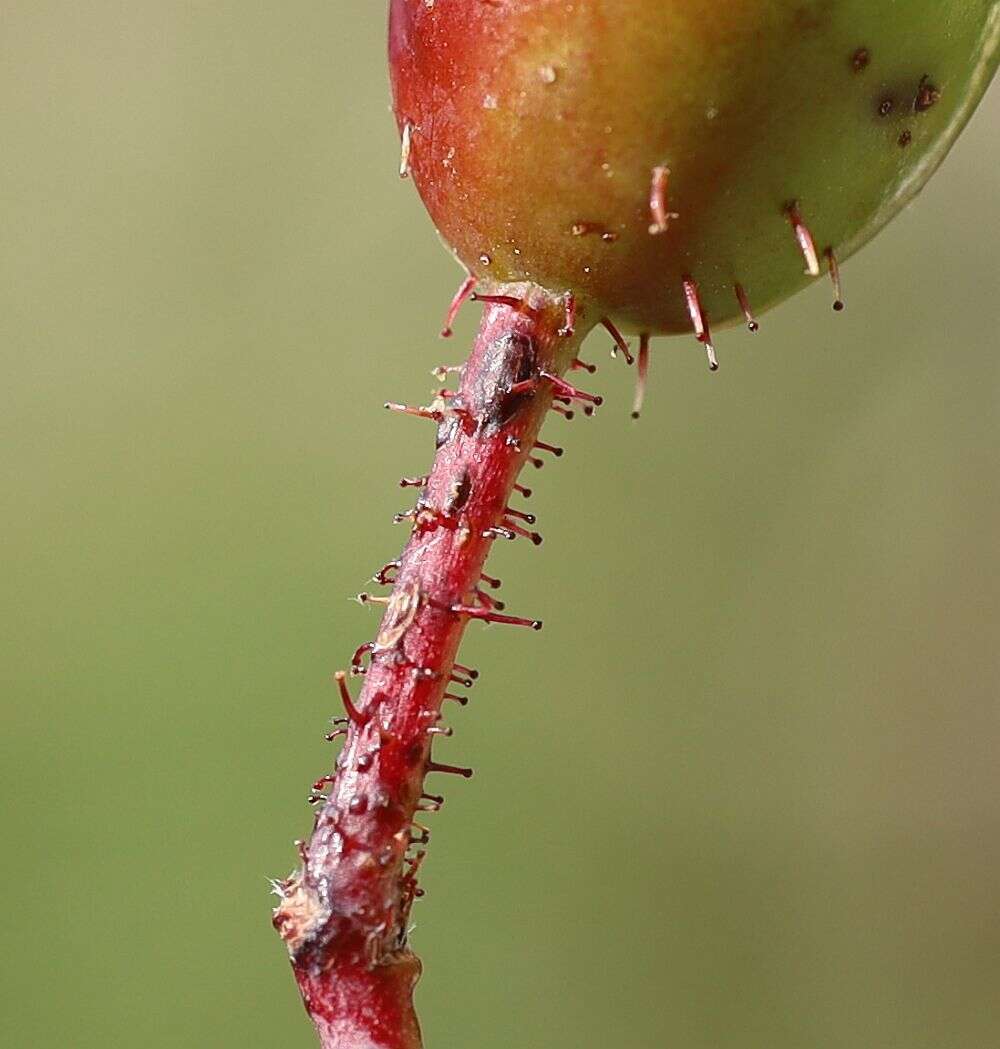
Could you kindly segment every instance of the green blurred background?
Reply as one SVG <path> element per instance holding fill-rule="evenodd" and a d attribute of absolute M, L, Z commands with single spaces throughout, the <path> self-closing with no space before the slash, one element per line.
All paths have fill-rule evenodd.
<path fill-rule="evenodd" d="M 639 425 L 628 420 L 631 372 L 607 359 L 607 337 L 591 343 L 607 405 L 594 420 L 547 424 L 569 454 L 531 479 L 547 545 L 497 551 L 512 610 L 545 618 L 543 635 L 473 628 L 462 655 L 484 674 L 443 753 L 476 766 L 476 779 L 453 785 L 435 829 L 413 941 L 426 962 L 418 999 L 430 1047 L 574 1049 L 986 1049 L 1000 1042 L 1000 723 L 999 230 L 1000 94 L 994 90 L 942 172 L 915 206 L 845 270 L 850 309 L 836 318 L 824 285 L 767 316 L 762 335 L 724 334 L 715 378 L 694 339 L 656 344 L 649 409 Z M 466 311 L 453 346 L 435 336 L 459 272 L 436 241 L 409 184 L 400 184 L 384 67 L 384 5 L 376 0 L 274 2 L 4 2 L 0 38 L 0 278 L 2 573 L 3 1000 L 3 1047 L 311 1047 L 314 1042 L 269 917 L 268 877 L 291 869 L 292 839 L 309 828 L 308 784 L 332 759 L 321 737 L 336 701 L 328 679 L 374 624 L 350 598 L 404 540 L 389 516 L 408 502 L 394 480 L 428 465 L 432 433 L 381 412 L 382 400 L 424 397 L 432 365 L 461 356 L 476 310 Z"/>

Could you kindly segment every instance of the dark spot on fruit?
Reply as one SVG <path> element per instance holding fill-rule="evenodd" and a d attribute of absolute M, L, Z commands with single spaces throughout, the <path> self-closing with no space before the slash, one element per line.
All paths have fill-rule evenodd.
<path fill-rule="evenodd" d="M 886 97 L 879 102 L 877 111 L 880 117 L 887 117 L 893 110 L 894 106 L 894 99 Z"/>
<path fill-rule="evenodd" d="M 871 62 L 871 53 L 867 47 L 860 47 L 854 53 L 851 59 L 851 64 L 855 73 L 859 73 L 865 70 Z"/>
<path fill-rule="evenodd" d="M 590 235 L 600 235 L 601 240 L 607 243 L 612 243 L 618 240 L 618 234 L 614 232 L 606 230 L 601 224 L 591 222 L 579 221 L 570 226 L 570 231 L 573 236 L 580 237 Z"/>
<path fill-rule="evenodd" d="M 899 137 L 898 141 L 899 147 L 906 148 L 912 143 L 912 132 L 908 129 L 903 131 Z"/>
<path fill-rule="evenodd" d="M 924 75 L 920 82 L 914 102 L 914 110 L 917 112 L 925 112 L 930 109 L 940 100 L 941 92 L 936 86 L 931 83 L 928 76 Z"/>

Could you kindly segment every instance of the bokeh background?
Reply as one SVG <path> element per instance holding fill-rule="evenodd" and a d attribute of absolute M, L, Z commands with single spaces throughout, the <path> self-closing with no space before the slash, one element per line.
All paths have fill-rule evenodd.
<path fill-rule="evenodd" d="M 845 269 L 849 311 L 835 318 L 823 285 L 767 316 L 763 333 L 719 338 L 723 370 L 713 378 L 694 339 L 657 344 L 647 416 L 628 420 L 631 374 L 593 340 L 606 406 L 594 420 L 547 424 L 569 454 L 532 479 L 547 545 L 497 551 L 512 608 L 546 620 L 542 635 L 472 628 L 463 655 L 484 673 L 445 750 L 478 776 L 454 785 L 436 825 L 413 939 L 427 966 L 418 995 L 429 1047 L 553 1049 L 987 1049 L 1000 1041 L 1000 770 L 1000 411 L 1000 261 L 1000 94 L 995 88 L 945 168 L 913 208 Z M 0 1042 L 4 1047 L 311 1047 L 314 1042 L 269 918 L 268 876 L 286 874 L 310 817 L 305 794 L 333 756 L 321 737 L 336 701 L 329 679 L 374 623 L 350 598 L 404 540 L 389 516 L 407 502 L 394 480 L 429 463 L 432 434 L 381 411 L 382 400 L 424 397 L 432 365 L 461 356 L 475 320 L 469 308 L 452 346 L 435 335 L 458 274 L 396 170 L 398 144 L 388 112 L 381 2 L 7 2 L 0 12 L 0 490 L 3 542 L 0 639 L 3 934 Z"/>

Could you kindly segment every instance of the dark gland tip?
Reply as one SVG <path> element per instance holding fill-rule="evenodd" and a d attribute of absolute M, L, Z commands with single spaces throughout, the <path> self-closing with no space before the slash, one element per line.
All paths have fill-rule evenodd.
<path fill-rule="evenodd" d="M 934 106 L 940 99 L 941 95 L 941 91 L 929 81 L 929 77 L 925 75 L 921 80 L 914 102 L 914 108 L 916 112 L 925 112 Z"/>

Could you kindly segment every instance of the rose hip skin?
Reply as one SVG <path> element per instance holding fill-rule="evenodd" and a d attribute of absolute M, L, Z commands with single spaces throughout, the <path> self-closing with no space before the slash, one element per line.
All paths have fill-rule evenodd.
<path fill-rule="evenodd" d="M 827 248 L 842 261 L 866 242 L 924 186 L 969 118 L 997 67 L 1000 7 L 996 0 L 714 0 L 437 0 L 390 0 L 390 58 L 396 119 L 409 144 L 407 167 L 439 231 L 465 265 L 486 284 L 530 280 L 556 293 L 570 291 L 627 330 L 666 334 L 691 330 L 682 287 L 685 276 L 696 280 L 706 312 L 717 326 L 743 318 L 735 289 L 740 284 L 758 314 L 802 288 L 810 278 L 788 218 L 793 203 L 814 240 L 819 264 L 828 269 Z M 659 221 L 650 200 L 658 170 L 662 194 Z"/>

